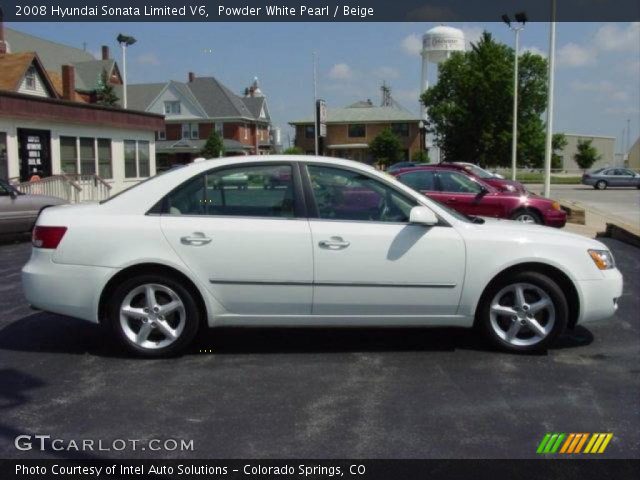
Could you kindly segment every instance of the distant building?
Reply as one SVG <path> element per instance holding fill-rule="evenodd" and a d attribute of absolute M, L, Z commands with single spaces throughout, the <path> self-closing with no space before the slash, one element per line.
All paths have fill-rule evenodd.
<path fill-rule="evenodd" d="M 111 186 L 114 193 L 155 173 L 155 132 L 163 127 L 162 116 L 110 107 L 90 105 L 95 89 L 90 79 L 106 66 L 115 83 L 120 78 L 114 61 L 90 60 L 91 56 L 81 50 L 40 39 L 7 29 L 9 42 L 3 36 L 5 31 L 0 21 L 0 177 L 16 182 L 27 181 L 35 172 L 41 177 L 61 175 L 60 182 L 78 180 L 81 176 L 98 177 Z"/>
<path fill-rule="evenodd" d="M 408 161 L 414 153 L 420 150 L 420 134 L 419 127 L 420 117 L 405 109 L 392 99 L 388 87 L 383 86 L 383 100 L 381 106 L 375 106 L 371 100 L 360 101 L 343 108 L 327 108 L 327 137 L 323 139 L 324 149 L 324 155 L 355 160 L 371 164 L 374 160 L 368 150 L 370 142 L 383 130 L 388 127 L 396 134 L 402 143 L 403 158 Z M 315 150 L 314 129 L 314 118 L 305 119 L 289 122 L 295 129 L 295 146 L 300 148 L 308 154 L 313 154 Z"/>
<path fill-rule="evenodd" d="M 616 138 L 615 137 L 591 135 L 565 134 L 567 144 L 563 150 L 558 153 L 562 158 L 562 169 L 566 171 L 574 171 L 581 170 L 575 161 L 574 156 L 577 152 L 578 141 L 591 140 L 591 145 L 595 148 L 600 156 L 600 160 L 595 163 L 592 168 L 612 166 L 623 166 L 621 165 L 616 165 L 615 154 L 614 155 Z"/>
<path fill-rule="evenodd" d="M 635 142 L 629 151 L 627 155 L 626 164 L 627 167 L 636 170 L 640 170 L 640 136 Z"/>
<path fill-rule="evenodd" d="M 271 121 L 266 99 L 259 87 L 257 79 L 245 91 L 245 96 L 236 95 L 214 77 L 198 77 L 193 73 L 189 73 L 187 83 L 173 81 L 149 84 L 134 84 L 128 86 L 128 103 L 131 108 L 165 115 L 165 126 L 157 133 L 157 153 L 159 169 L 163 169 L 177 163 L 188 163 L 199 156 L 209 136 L 214 129 L 222 136 L 226 155 L 268 154 L 272 150 Z"/>

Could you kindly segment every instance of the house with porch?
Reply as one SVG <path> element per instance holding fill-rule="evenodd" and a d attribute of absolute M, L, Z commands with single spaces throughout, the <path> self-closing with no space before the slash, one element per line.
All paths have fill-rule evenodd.
<path fill-rule="evenodd" d="M 156 151 L 158 170 L 166 169 L 175 164 L 185 164 L 200 156 L 203 148 L 212 131 L 216 131 L 223 139 L 225 155 L 268 154 L 272 148 L 271 121 L 266 99 L 262 92 L 256 79 L 245 90 L 243 96 L 236 94 L 214 77 L 198 77 L 193 73 L 188 73 L 187 82 L 169 81 L 161 83 L 143 84 L 133 84 L 128 86 L 128 107 L 138 110 L 165 116 L 165 124 L 157 134 Z"/>

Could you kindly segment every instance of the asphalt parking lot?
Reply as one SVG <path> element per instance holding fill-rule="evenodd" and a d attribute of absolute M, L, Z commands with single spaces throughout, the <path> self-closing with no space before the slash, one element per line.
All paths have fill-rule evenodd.
<path fill-rule="evenodd" d="M 345 330 L 327 329 L 211 330 L 185 357 L 167 360 L 142 360 L 126 358 L 103 337 L 100 328 L 78 320 L 30 310 L 22 297 L 19 270 L 29 256 L 29 243 L 0 245 L 0 429 L 0 458 L 70 457 L 77 458 L 296 458 L 531 458 L 545 432 L 613 432 L 614 438 L 603 456 L 611 458 L 638 458 L 640 454 L 640 363 L 640 250 L 613 240 L 604 240 L 613 251 L 625 278 L 625 289 L 617 315 L 608 322 L 577 329 L 546 354 L 523 356 L 492 352 L 469 331 L 449 329 L 388 329 Z M 194 441 L 194 452 L 154 452 L 144 451 L 65 453 L 15 450 L 14 437 L 23 434 L 47 434 L 60 439 L 185 439 Z"/>

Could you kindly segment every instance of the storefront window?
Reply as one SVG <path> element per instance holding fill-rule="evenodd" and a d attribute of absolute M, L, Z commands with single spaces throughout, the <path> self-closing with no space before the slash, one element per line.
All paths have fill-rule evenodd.
<path fill-rule="evenodd" d="M 150 176 L 150 164 L 149 141 L 138 141 L 138 153 L 139 175 L 141 177 L 146 177 Z"/>
<path fill-rule="evenodd" d="M 7 136 L 5 132 L 0 132 L 0 179 L 8 180 L 8 163 L 7 142 Z"/>
<path fill-rule="evenodd" d="M 128 140 L 124 140 L 124 150 L 125 172 L 125 178 L 135 178 L 139 175 L 137 174 L 136 157 L 136 141 Z"/>
<path fill-rule="evenodd" d="M 64 173 L 71 174 L 77 173 L 77 148 L 76 137 L 60 137 L 60 146 L 61 168 Z"/>
<path fill-rule="evenodd" d="M 112 160 L 111 139 L 98 139 L 98 166 L 99 176 L 105 179 L 111 179 L 113 175 L 112 174 Z"/>
<path fill-rule="evenodd" d="M 349 124 L 348 127 L 348 137 L 351 138 L 361 138 L 366 136 L 366 128 L 364 124 Z"/>
<path fill-rule="evenodd" d="M 94 138 L 80 138 L 80 170 L 81 174 L 95 174 L 96 172 L 95 142 Z"/>

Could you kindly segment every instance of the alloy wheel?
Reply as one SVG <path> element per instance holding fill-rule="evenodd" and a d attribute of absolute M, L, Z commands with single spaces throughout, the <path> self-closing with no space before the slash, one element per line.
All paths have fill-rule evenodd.
<path fill-rule="evenodd" d="M 123 300 L 120 307 L 120 325 L 123 332 L 130 341 L 141 348 L 150 349 L 160 349 L 172 344 L 181 336 L 186 324 L 186 312 L 184 303 L 175 291 L 164 285 L 152 283 L 148 283 L 137 286 L 128 293 Z"/>
<path fill-rule="evenodd" d="M 524 223 L 531 224 L 535 224 L 537 223 L 536 218 L 532 215 L 528 213 L 521 213 L 514 219 L 517 221 Z"/>
<path fill-rule="evenodd" d="M 537 286 L 529 283 L 514 283 L 503 288 L 493 298 L 490 305 L 490 324 L 496 335 L 502 340 L 510 345 L 522 347 L 535 345 L 545 339 L 552 332 L 556 319 L 556 312 L 554 304 L 549 294 Z"/>

